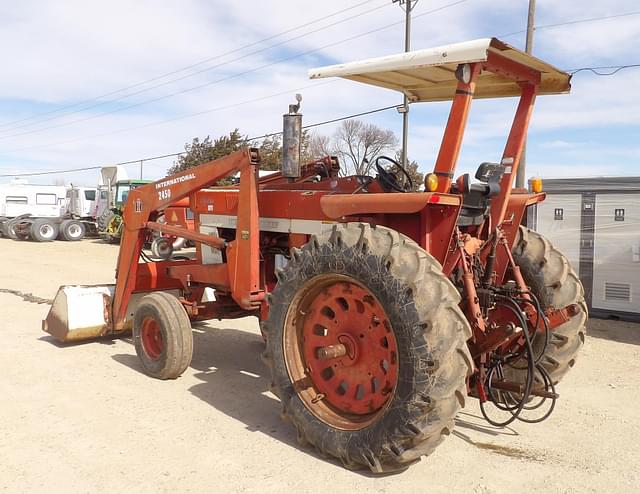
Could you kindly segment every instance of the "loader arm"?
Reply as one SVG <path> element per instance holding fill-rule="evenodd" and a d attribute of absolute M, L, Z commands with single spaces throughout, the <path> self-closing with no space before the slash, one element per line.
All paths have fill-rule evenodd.
<path fill-rule="evenodd" d="M 154 213 L 187 197 L 199 190 L 213 185 L 217 181 L 235 172 L 240 171 L 240 202 L 238 208 L 237 232 L 241 232 L 234 241 L 229 242 L 228 265 L 230 288 L 234 299 L 243 309 L 250 309 L 258 293 L 259 251 L 258 209 L 257 202 L 257 168 L 259 157 L 256 149 L 243 149 L 227 156 L 170 176 L 131 191 L 123 212 L 124 229 L 121 241 L 116 271 L 116 284 L 112 308 L 112 330 L 116 332 L 124 329 L 126 314 L 130 298 L 135 289 L 138 270 L 138 262 L 144 241 L 145 229 L 158 226 L 151 218 Z M 206 243 L 216 248 L 227 247 L 225 243 L 216 237 L 212 237 L 207 241 L 195 233 L 194 240 Z M 242 258 L 242 262 L 235 261 Z"/>

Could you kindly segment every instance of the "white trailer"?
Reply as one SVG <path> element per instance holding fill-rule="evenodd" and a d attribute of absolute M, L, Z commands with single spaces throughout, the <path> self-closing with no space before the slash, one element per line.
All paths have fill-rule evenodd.
<path fill-rule="evenodd" d="M 535 224 L 531 225 L 567 255 L 583 283 L 586 300 L 593 315 L 605 317 L 617 317 L 634 320 L 640 319 L 640 177 L 608 178 L 556 179 L 543 180 L 544 189 L 547 194 L 546 200 L 538 205 L 534 215 Z"/>
<path fill-rule="evenodd" d="M 0 232 L 6 237 L 17 239 L 25 239 L 30 238 L 37 241 L 50 241 L 60 237 L 66 240 L 79 240 L 84 237 L 87 231 L 95 231 L 95 215 L 99 198 L 97 190 L 93 188 L 29 184 L 23 181 L 15 181 L 8 184 L 0 184 Z"/>
<path fill-rule="evenodd" d="M 55 225 L 64 212 L 66 201 L 66 186 L 28 184 L 23 181 L 15 181 L 7 184 L 0 184 L 0 231 L 5 237 L 14 238 L 19 238 L 16 230 L 16 226 L 22 218 L 32 218 L 42 220 L 38 223 L 46 240 L 49 236 L 53 240 L 57 235 L 57 229 L 50 225 Z"/>
<path fill-rule="evenodd" d="M 23 181 L 16 181 L 6 184 L 0 184 L 0 216 L 10 218 L 25 214 L 29 214 L 40 217 L 59 217 L 64 209 L 67 187 L 54 185 L 39 185 L 29 184 Z"/>

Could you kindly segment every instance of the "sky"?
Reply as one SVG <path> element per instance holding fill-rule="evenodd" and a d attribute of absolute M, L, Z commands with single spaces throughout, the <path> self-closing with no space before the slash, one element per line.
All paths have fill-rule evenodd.
<path fill-rule="evenodd" d="M 236 128 L 251 137 L 281 130 L 283 114 L 298 92 L 303 94 L 304 124 L 311 124 L 402 102 L 401 94 L 342 80 L 308 80 L 308 68 L 398 53 L 404 50 L 404 11 L 390 0 L 259 1 L 203 0 L 73 0 L 47 1 L 0 2 L 0 57 L 4 62 L 0 90 L 0 183 L 8 182 L 13 174 L 104 165 L 179 152 L 195 137 L 220 136 Z M 530 127 L 527 151 L 527 177 L 640 176 L 640 68 L 629 68 L 606 78 L 584 70 L 573 77 L 571 94 L 539 97 Z M 640 14 L 588 22 L 565 23 L 640 11 L 637 0 L 537 0 L 534 55 L 564 70 L 640 63 Z M 417 49 L 493 36 L 524 49 L 528 0 L 418 0 L 413 11 L 412 48 Z M 474 101 L 457 173 L 472 172 L 483 161 L 499 161 L 516 103 L 515 99 Z M 408 154 L 425 172 L 432 169 L 448 114 L 448 103 L 424 103 L 411 106 Z M 99 174 L 93 170 L 28 178 L 31 183 L 70 183 L 95 186 Z M 401 135 L 401 116 L 392 110 L 361 118 Z M 144 162 L 143 178 L 156 179 L 164 176 L 175 157 Z M 331 135 L 336 124 L 315 128 L 316 133 Z M 139 164 L 127 165 L 130 177 L 138 177 Z"/>

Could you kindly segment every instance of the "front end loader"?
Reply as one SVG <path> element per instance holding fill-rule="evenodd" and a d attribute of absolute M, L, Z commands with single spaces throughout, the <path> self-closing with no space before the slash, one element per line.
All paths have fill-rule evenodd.
<path fill-rule="evenodd" d="M 302 165 L 300 161 L 301 115 L 297 101 L 284 116 L 283 166 L 280 172 L 260 179 L 258 150 L 246 149 L 131 191 L 124 209 L 122 237 L 114 285 L 96 287 L 62 286 L 42 327 L 61 342 L 131 334 L 144 371 L 159 379 L 177 378 L 189 366 L 193 348 L 191 321 L 256 315 L 266 340 L 264 359 L 271 372 L 272 388 L 302 441 L 348 466 L 382 473 L 402 470 L 432 452 L 453 429 L 455 416 L 470 396 L 478 399 L 487 421 L 504 426 L 517 419 L 535 423 L 548 417 L 556 403 L 558 383 L 574 363 L 584 340 L 587 311 L 580 282 L 567 260 L 546 238 L 522 226 L 527 208 L 545 199 L 543 192 L 512 189 L 536 96 L 569 92 L 571 76 L 496 39 L 484 39 L 309 71 L 312 78 L 340 77 L 400 91 L 411 101 L 452 101 L 451 110 L 433 172 L 426 176 L 424 192 L 413 192 L 401 164 L 380 155 L 375 162 L 376 176 L 341 176 L 339 160 L 329 156 Z M 519 98 L 502 157 L 495 162 L 480 162 L 475 178 L 453 176 L 473 98 Z M 142 249 L 149 231 L 181 237 L 196 243 L 196 258 L 151 259 Z M 165 208 L 185 200 L 194 214 L 194 230 L 157 221 Z M 239 185 L 213 186 L 220 179 L 239 171 Z"/>

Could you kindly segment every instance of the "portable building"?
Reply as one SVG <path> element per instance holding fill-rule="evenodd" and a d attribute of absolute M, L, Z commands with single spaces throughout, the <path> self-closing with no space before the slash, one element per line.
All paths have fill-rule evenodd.
<path fill-rule="evenodd" d="M 640 319 L 640 177 L 608 178 L 554 179 L 543 180 L 544 189 L 547 194 L 546 200 L 538 205 L 529 219 L 531 227 L 544 235 L 568 257 L 583 283 L 587 302 L 593 315 L 605 317 L 618 317 L 635 320 Z"/>

